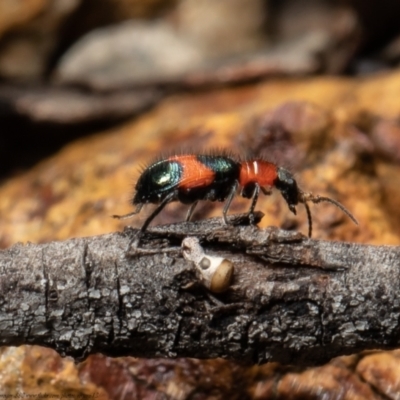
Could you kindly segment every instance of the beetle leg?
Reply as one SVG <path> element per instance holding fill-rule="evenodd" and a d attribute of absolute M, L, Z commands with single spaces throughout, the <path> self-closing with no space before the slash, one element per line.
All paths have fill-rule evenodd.
<path fill-rule="evenodd" d="M 223 209 L 223 217 L 225 224 L 229 224 L 228 220 L 227 219 L 227 213 L 229 208 L 236 193 L 239 183 L 237 179 L 232 187 L 230 194 L 229 194 Z"/>
<path fill-rule="evenodd" d="M 187 212 L 185 221 L 190 221 L 193 214 L 194 210 L 198 203 L 198 201 L 195 201 L 190 207 Z"/>
<path fill-rule="evenodd" d="M 260 190 L 260 185 L 257 183 L 255 183 L 251 204 L 249 209 L 248 214 L 251 226 L 252 225 L 254 225 L 254 211 L 258 198 Z"/>
<path fill-rule="evenodd" d="M 140 213 L 141 210 L 144 204 L 143 203 L 139 203 L 136 208 L 136 210 L 128 214 L 122 215 L 112 215 L 113 218 L 120 219 L 125 219 L 130 218 L 139 213 Z"/>

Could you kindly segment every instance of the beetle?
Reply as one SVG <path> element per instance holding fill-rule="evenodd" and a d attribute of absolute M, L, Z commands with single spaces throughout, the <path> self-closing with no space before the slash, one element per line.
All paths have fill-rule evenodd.
<path fill-rule="evenodd" d="M 354 216 L 339 202 L 330 198 L 305 192 L 300 189 L 292 173 L 286 169 L 261 158 L 241 160 L 231 155 L 222 153 L 200 155 L 186 154 L 175 155 L 157 160 L 144 169 L 135 186 L 136 191 L 131 203 L 136 207 L 134 211 L 125 215 L 113 215 L 114 218 L 123 219 L 132 217 L 140 212 L 145 204 L 157 204 L 157 206 L 146 219 L 139 232 L 144 232 L 152 221 L 169 202 L 178 201 L 184 204 L 190 204 L 186 217 L 186 221 L 190 220 L 197 204 L 201 200 L 225 202 L 222 213 L 224 221 L 228 225 L 227 214 L 231 203 L 239 188 L 242 197 L 251 199 L 248 215 L 251 223 L 254 223 L 254 211 L 260 192 L 266 195 L 270 195 L 273 189 L 277 189 L 285 200 L 291 212 L 296 215 L 296 205 L 301 204 L 305 205 L 309 226 L 309 238 L 312 234 L 312 218 L 309 203 L 329 202 L 339 208 L 358 226 L 358 223 Z"/>

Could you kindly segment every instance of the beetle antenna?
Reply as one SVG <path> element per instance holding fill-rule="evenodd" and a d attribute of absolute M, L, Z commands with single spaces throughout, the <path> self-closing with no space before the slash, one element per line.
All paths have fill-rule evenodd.
<path fill-rule="evenodd" d="M 312 233 L 312 220 L 311 211 L 309 206 L 307 202 L 302 203 L 304 204 L 307 214 L 308 223 L 309 225 L 309 230 L 308 235 L 311 239 Z"/>
<path fill-rule="evenodd" d="M 340 209 L 344 213 L 358 226 L 358 222 L 356 219 L 342 204 L 337 201 L 330 198 L 318 195 L 314 195 L 310 193 L 299 192 L 299 202 L 304 203 L 307 213 L 308 220 L 309 224 L 309 237 L 311 237 L 312 229 L 312 222 L 310 209 L 307 203 L 310 202 L 317 204 L 321 202 L 328 202 L 334 205 Z"/>

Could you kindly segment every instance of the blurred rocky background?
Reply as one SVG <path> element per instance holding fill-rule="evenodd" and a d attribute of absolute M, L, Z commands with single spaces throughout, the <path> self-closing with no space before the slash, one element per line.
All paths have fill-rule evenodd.
<path fill-rule="evenodd" d="M 115 124 L 151 108 L 165 96 L 177 92 L 253 82 L 280 76 L 302 76 L 318 74 L 364 75 L 396 67 L 400 59 L 400 41 L 398 22 L 400 4 L 393 0 L 363 2 L 355 0 L 218 0 L 61 0 L 0 0 L 0 123 L 4 133 L 0 152 L 3 174 L 33 164 L 42 156 L 51 153 L 68 141 Z"/>
<path fill-rule="evenodd" d="M 125 226 L 108 216 L 130 212 L 129 200 L 138 168 L 163 151 L 173 151 L 183 146 L 195 149 L 223 147 L 245 154 L 264 155 L 292 169 L 305 189 L 340 200 L 359 219 L 360 230 L 329 205 L 314 206 L 314 237 L 379 244 L 400 244 L 400 69 L 400 2 L 393 0 L 73 0 L 0 0 L 0 125 L 2 144 L 0 148 L 0 244 L 3 249 L 19 241 L 41 242 L 109 232 Z M 78 366 L 48 349 L 26 346 L 0 349 L 0 394 L 55 395 L 76 398 L 87 396 L 106 399 L 400 399 L 400 352 L 371 352 L 339 358 L 324 366 L 307 369 L 272 364 L 251 367 L 220 360 L 162 360 L 110 359 L 97 354 Z M 260 199 L 258 207 L 266 213 L 262 225 L 277 225 L 306 232 L 308 222 L 303 212 L 293 217 L 278 196 Z M 182 219 L 187 209 L 174 203 L 160 215 L 155 223 L 170 222 Z M 221 215 L 221 204 L 202 204 L 194 218 Z M 242 211 L 247 201 L 237 198 L 231 212 Z M 143 216 L 131 221 L 132 226 L 140 226 Z"/>

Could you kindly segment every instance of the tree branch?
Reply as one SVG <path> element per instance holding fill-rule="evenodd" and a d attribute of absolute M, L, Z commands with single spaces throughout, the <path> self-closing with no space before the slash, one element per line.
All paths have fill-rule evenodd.
<path fill-rule="evenodd" d="M 195 222 L 155 227 L 145 234 L 138 252 L 131 256 L 125 252 L 136 230 L 128 229 L 121 233 L 42 244 L 19 244 L 0 252 L 0 344 L 5 345 L 36 344 L 53 348 L 63 355 L 70 355 L 80 360 L 92 353 L 99 352 L 112 356 L 227 358 L 256 363 L 271 361 L 308 365 L 325 362 L 333 357 L 369 349 L 391 349 L 400 345 L 399 324 L 400 311 L 399 290 L 400 247 L 362 245 L 309 239 L 299 233 L 270 228 L 262 230 L 252 226 L 222 225 L 220 218 Z M 223 257 L 234 265 L 233 284 L 223 294 L 213 294 L 199 283 L 194 264 L 183 257 L 179 246 L 187 235 L 199 238 L 205 254 Z M 246 217 L 236 218 L 236 225 L 245 222 Z"/>

